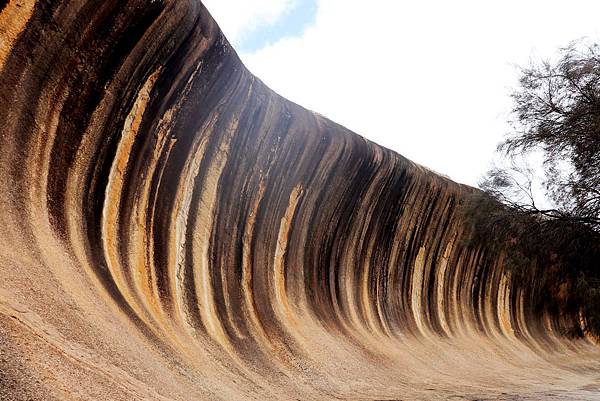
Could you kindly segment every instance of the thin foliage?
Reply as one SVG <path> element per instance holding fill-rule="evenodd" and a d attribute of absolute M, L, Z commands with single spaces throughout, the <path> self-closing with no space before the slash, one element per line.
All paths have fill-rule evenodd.
<path fill-rule="evenodd" d="M 600 47 L 596 44 L 587 45 L 579 40 L 560 50 L 560 58 L 555 64 L 546 61 L 521 69 L 520 87 L 512 93 L 514 103 L 512 125 L 515 131 L 498 147 L 507 157 L 534 150 L 542 150 L 546 176 L 545 185 L 548 196 L 558 207 L 543 212 L 551 218 L 574 221 L 587 225 L 595 231 L 600 231 Z M 532 212 L 541 212 L 532 201 L 528 206 Z"/>

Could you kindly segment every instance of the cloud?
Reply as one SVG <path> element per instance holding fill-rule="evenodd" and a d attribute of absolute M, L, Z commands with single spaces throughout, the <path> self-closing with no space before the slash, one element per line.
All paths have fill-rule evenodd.
<path fill-rule="evenodd" d="M 510 129 L 505 122 L 510 109 L 509 90 L 517 85 L 517 65 L 527 65 L 531 58 L 551 56 L 556 48 L 584 35 L 598 37 L 597 18 L 600 6 L 596 1 L 516 1 L 492 2 L 470 1 L 392 1 L 320 0 L 315 24 L 298 37 L 283 39 L 256 52 L 240 54 L 250 70 L 277 92 L 306 107 L 319 112 L 364 136 L 435 170 L 449 175 L 459 182 L 474 184 L 490 165 L 496 145 Z"/>
<path fill-rule="evenodd" d="M 274 24 L 287 12 L 293 8 L 297 0 L 203 0 L 204 4 L 218 23 L 230 42 L 235 45 L 239 45 L 245 35 L 248 35 L 262 26 Z"/>

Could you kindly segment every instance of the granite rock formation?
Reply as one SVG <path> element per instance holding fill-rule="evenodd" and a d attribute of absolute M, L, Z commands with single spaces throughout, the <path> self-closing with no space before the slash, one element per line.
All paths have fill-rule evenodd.
<path fill-rule="evenodd" d="M 513 281 L 499 258 L 486 251 L 486 244 L 464 245 L 465 226 L 457 209 L 474 189 L 454 183 L 277 95 L 247 71 L 203 5 L 198 0 L 47 1 L 3 0 L 0 9 L 0 400 L 376 400 L 600 398 L 600 350 L 590 338 L 565 338 L 560 328 L 578 317 L 558 316 L 531 306 L 527 283 Z"/>

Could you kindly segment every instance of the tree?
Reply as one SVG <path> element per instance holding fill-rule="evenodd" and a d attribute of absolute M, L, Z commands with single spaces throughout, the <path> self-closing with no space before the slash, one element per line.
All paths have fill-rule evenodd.
<path fill-rule="evenodd" d="M 597 44 L 587 45 L 581 42 L 575 42 L 560 50 L 558 63 L 546 61 L 522 69 L 519 88 L 511 94 L 514 102 L 512 125 L 515 131 L 499 147 L 500 151 L 511 157 L 533 150 L 541 150 L 546 174 L 545 187 L 549 198 L 557 207 L 544 209 L 537 207 L 531 193 L 531 180 L 519 181 L 517 177 L 523 170 L 496 169 L 491 171 L 483 182 L 483 188 L 500 197 L 502 201 L 516 207 L 522 212 L 536 213 L 554 219 L 581 223 L 600 233 L 600 48 Z M 506 194 L 524 192 L 527 202 L 517 201 Z"/>
<path fill-rule="evenodd" d="M 579 329 L 579 312 L 583 314 L 586 323 L 584 329 L 600 337 L 600 46 L 575 42 L 560 50 L 558 62 L 543 61 L 522 69 L 518 88 L 511 94 L 514 104 L 511 123 L 514 131 L 497 149 L 509 160 L 508 167 L 492 168 L 479 185 L 487 194 L 476 193 L 466 207 L 466 215 L 472 226 L 472 238 L 493 244 L 493 251 L 505 253 L 507 266 L 518 280 L 533 282 L 533 295 L 538 302 L 561 313 L 573 316 L 573 327 Z M 539 206 L 534 195 L 535 180 L 533 170 L 516 162 L 518 158 L 533 151 L 542 155 L 545 177 L 543 184 L 550 207 Z"/>

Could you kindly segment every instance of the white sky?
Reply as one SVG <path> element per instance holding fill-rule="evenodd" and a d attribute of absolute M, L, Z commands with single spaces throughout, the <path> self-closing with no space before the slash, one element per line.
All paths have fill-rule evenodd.
<path fill-rule="evenodd" d="M 474 185 L 489 167 L 497 144 L 510 129 L 505 122 L 511 107 L 510 92 L 517 84 L 517 65 L 527 65 L 530 60 L 551 57 L 558 48 L 584 35 L 593 40 L 599 38 L 600 0 L 545 1 L 537 0 L 472 1 L 464 0 L 426 0 L 412 1 L 390 0 L 317 0 L 317 15 L 300 36 L 273 38 L 256 52 L 239 54 L 247 67 L 274 90 L 291 100 L 328 117 L 352 130 L 417 162 L 449 176 L 456 181 Z M 293 5 L 304 0 L 204 0 L 205 4 L 235 47 L 243 38 L 293 12 Z"/>

